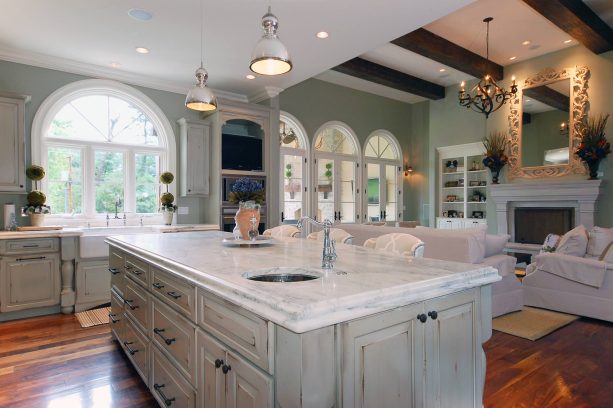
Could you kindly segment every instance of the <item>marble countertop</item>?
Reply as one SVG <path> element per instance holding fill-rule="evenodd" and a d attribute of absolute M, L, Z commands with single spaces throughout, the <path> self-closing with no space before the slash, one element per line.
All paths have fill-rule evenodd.
<path fill-rule="evenodd" d="M 215 224 L 179 224 L 177 225 L 159 225 L 127 226 L 96 227 L 88 228 L 64 228 L 60 230 L 28 231 L 0 231 L 0 240 L 13 239 L 60 237 L 65 237 L 89 235 L 111 235 L 128 234 L 151 233 L 167 233 L 191 231 L 201 231 L 218 230 L 219 226 Z"/>
<path fill-rule="evenodd" d="M 493 267 L 420 258 L 407 258 L 357 246 L 337 244 L 338 257 L 333 271 L 327 273 L 321 269 L 322 243 L 307 239 L 291 238 L 277 240 L 271 245 L 256 247 L 238 247 L 223 245 L 222 240 L 232 234 L 217 231 L 171 234 L 127 235 L 108 238 L 107 242 L 148 260 L 235 304 L 294 332 L 301 333 L 466 289 L 492 283 L 501 279 Z M 322 277 L 308 281 L 288 283 L 276 283 L 252 281 L 245 278 L 243 274 L 272 273 L 276 267 L 293 267 L 307 269 Z"/>

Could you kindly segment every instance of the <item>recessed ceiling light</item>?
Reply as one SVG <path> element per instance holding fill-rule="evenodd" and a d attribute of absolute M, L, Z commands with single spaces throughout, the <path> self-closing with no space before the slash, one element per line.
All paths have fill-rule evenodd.
<path fill-rule="evenodd" d="M 138 53 L 142 54 L 146 54 L 150 52 L 148 48 L 142 47 L 136 47 L 135 50 Z"/>
<path fill-rule="evenodd" d="M 518 57 L 515 56 L 513 56 L 508 59 L 510 60 L 514 60 Z"/>
<path fill-rule="evenodd" d="M 152 13 L 142 9 L 133 8 L 128 11 L 128 15 L 132 18 L 136 20 L 143 21 L 147 21 L 151 20 L 153 16 Z"/>
<path fill-rule="evenodd" d="M 110 65 L 112 68 L 116 68 L 116 69 L 121 67 L 121 64 L 117 62 L 111 62 Z"/>
<path fill-rule="evenodd" d="M 248 74 L 247 76 L 246 74 L 246 78 L 250 80 L 255 79 L 255 76 L 251 74 Z"/>
<path fill-rule="evenodd" d="M 572 41 L 572 39 L 568 39 L 563 42 L 566 44 L 573 42 Z"/>
<path fill-rule="evenodd" d="M 530 44 L 531 42 L 528 40 L 526 40 L 522 42 L 522 46 L 523 45 L 525 46 Z"/>
<path fill-rule="evenodd" d="M 445 68 L 441 68 L 440 70 L 439 68 L 439 72 L 444 72 L 447 70 Z"/>
<path fill-rule="evenodd" d="M 318 38 L 321 39 L 325 39 L 329 37 L 329 33 L 325 31 L 321 31 L 316 34 L 317 39 Z"/>

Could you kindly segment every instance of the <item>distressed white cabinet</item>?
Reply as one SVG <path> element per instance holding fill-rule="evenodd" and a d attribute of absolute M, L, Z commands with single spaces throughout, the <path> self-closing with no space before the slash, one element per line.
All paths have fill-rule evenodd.
<path fill-rule="evenodd" d="M 108 261 L 86 261 L 77 263 L 76 272 L 76 297 L 75 312 L 78 312 L 108 302 L 111 296 L 111 276 L 109 269 Z"/>
<path fill-rule="evenodd" d="M 2 142 L 2 149 L 0 149 L 0 192 L 25 192 L 25 105 L 31 97 L 12 94 L 0 93 L 0 139 Z"/>
<path fill-rule="evenodd" d="M 178 120 L 180 128 L 180 152 L 181 156 L 180 179 L 180 192 L 181 196 L 209 196 L 211 149 L 210 148 L 210 128 L 208 124 L 202 122 L 188 121 L 182 118 Z"/>

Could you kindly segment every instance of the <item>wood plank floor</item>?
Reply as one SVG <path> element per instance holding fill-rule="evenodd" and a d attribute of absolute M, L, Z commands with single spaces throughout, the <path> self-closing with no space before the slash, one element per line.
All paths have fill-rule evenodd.
<path fill-rule="evenodd" d="M 82 329 L 73 316 L 55 315 L 12 322 L 0 323 L 0 408 L 97 408 L 156 407 L 155 403 L 148 391 L 119 348 L 111 339 L 108 324 Z M 488 408 L 524 407 L 528 408 L 547 407 L 589 407 L 600 408 L 613 407 L 613 324 L 587 319 L 581 319 L 534 343 L 496 331 L 485 347 L 488 362 L 484 404 Z"/>

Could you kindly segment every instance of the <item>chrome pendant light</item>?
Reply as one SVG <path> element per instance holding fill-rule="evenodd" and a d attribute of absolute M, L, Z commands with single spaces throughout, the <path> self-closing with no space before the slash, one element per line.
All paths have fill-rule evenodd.
<path fill-rule="evenodd" d="M 262 27 L 264 31 L 264 35 L 257 43 L 253 51 L 250 66 L 251 71 L 262 75 L 266 75 L 270 76 L 283 74 L 289 72 L 292 68 L 292 63 L 287 49 L 278 37 L 277 33 L 278 25 L 278 19 L 271 11 L 270 5 L 268 11 L 262 18 Z"/>
<path fill-rule="evenodd" d="M 203 66 L 203 36 L 204 38 L 203 25 L 204 18 L 203 9 L 203 4 L 204 0 L 201 0 L 200 6 L 201 16 L 201 28 L 200 37 L 201 45 L 200 49 L 201 53 L 201 63 L 199 68 L 194 72 L 197 80 L 195 86 L 191 88 L 186 97 L 185 106 L 190 109 L 198 111 L 212 111 L 217 109 L 217 101 L 213 92 L 205 85 L 208 78 L 208 73 Z"/>

